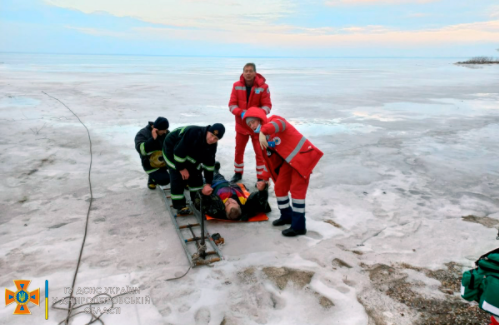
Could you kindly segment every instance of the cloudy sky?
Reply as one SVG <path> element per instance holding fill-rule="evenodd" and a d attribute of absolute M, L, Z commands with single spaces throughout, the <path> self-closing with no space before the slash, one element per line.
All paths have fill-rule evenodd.
<path fill-rule="evenodd" d="M 164 0 L 0 0 L 0 52 L 81 53 L 110 54 L 245 56 L 307 56 L 311 57 L 346 56 L 373 57 L 381 56 L 428 57 L 464 57 L 476 55 L 499 56 L 499 0 L 264 0 L 188 0 L 182 1 Z"/>

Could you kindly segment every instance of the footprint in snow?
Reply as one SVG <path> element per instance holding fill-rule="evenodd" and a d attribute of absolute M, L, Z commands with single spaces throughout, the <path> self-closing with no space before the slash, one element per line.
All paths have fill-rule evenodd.
<path fill-rule="evenodd" d="M 202 325 L 207 324 L 210 322 L 211 318 L 211 314 L 209 310 L 205 308 L 201 308 L 196 312 L 195 317 L 196 325 Z"/>
<path fill-rule="evenodd" d="M 307 231 L 306 236 L 316 239 L 322 239 L 323 237 L 322 235 L 315 231 Z"/>

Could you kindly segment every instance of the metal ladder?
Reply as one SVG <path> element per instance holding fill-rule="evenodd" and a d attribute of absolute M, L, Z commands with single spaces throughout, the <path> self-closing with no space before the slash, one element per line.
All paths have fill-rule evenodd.
<path fill-rule="evenodd" d="M 193 268 L 197 266 L 210 264 L 224 259 L 221 252 L 207 230 L 204 215 L 194 207 L 193 202 L 189 202 L 189 207 L 192 212 L 188 215 L 177 215 L 173 208 L 171 198 L 170 187 L 159 187 L 166 204 L 167 209 L 170 213 L 171 220 L 175 228 L 190 264 Z M 208 242 L 212 250 L 207 251 L 207 247 L 206 242 Z M 183 235 L 187 233 L 189 237 L 187 238 Z M 187 245 L 194 243 L 196 245 Z M 200 235 L 204 232 L 204 236 Z"/>

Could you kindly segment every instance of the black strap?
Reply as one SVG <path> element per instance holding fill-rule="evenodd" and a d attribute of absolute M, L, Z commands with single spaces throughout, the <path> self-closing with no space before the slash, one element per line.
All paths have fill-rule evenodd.
<path fill-rule="evenodd" d="M 495 254 L 495 253 L 499 254 L 499 248 L 497 248 L 493 250 L 486 253 L 481 256 L 480 257 L 475 263 L 477 266 L 478 264 L 478 262 L 484 258 L 490 255 L 491 254 Z"/>

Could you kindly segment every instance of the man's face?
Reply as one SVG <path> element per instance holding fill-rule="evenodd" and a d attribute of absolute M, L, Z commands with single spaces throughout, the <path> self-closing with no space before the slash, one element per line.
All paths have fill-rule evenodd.
<path fill-rule="evenodd" d="M 157 133 L 159 136 L 165 135 L 167 131 L 168 130 L 158 130 Z"/>
<path fill-rule="evenodd" d="M 256 75 L 256 73 L 253 68 L 252 66 L 246 66 L 243 71 L 243 78 L 247 81 L 253 81 Z"/>
<path fill-rule="evenodd" d="M 219 138 L 213 134 L 214 133 L 208 131 L 206 137 L 206 141 L 209 145 L 214 144 L 217 142 L 218 142 Z"/>
<path fill-rule="evenodd" d="M 238 208 L 239 205 L 234 199 L 230 198 L 226 200 L 225 205 L 225 210 L 227 215 L 228 215 L 231 209 L 234 208 Z"/>
<path fill-rule="evenodd" d="M 258 120 L 253 120 L 251 121 L 250 121 L 248 125 L 249 125 L 249 126 L 253 131 L 257 129 L 257 127 L 260 125 L 260 121 Z"/>

